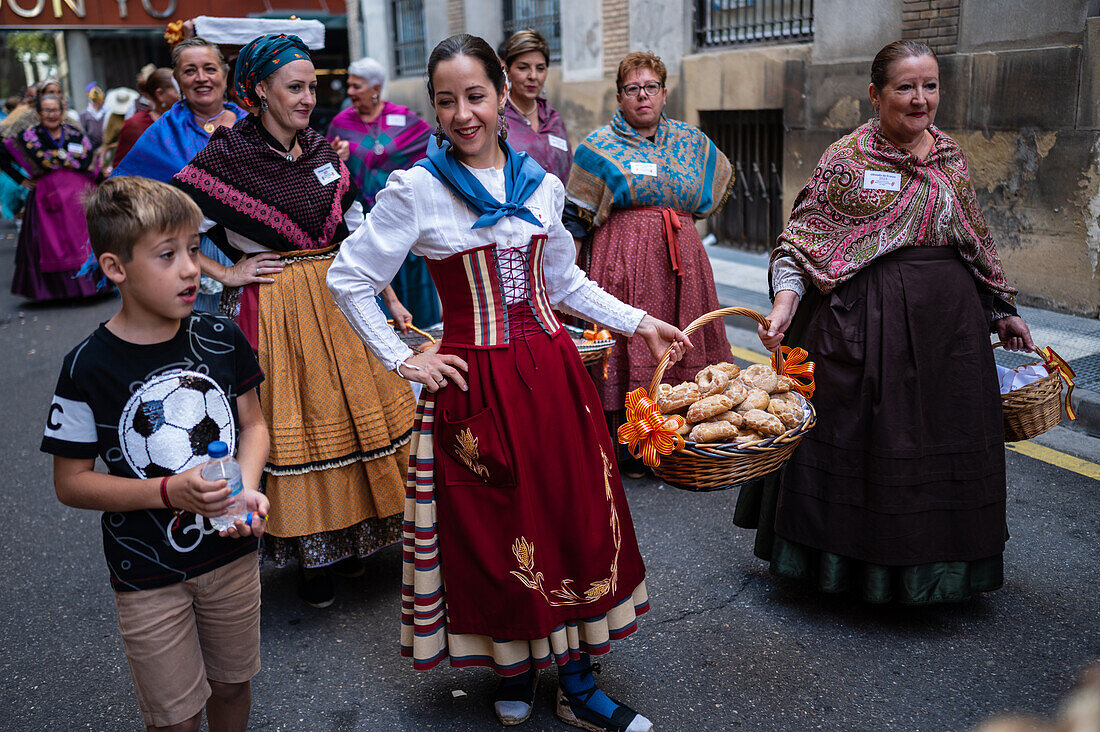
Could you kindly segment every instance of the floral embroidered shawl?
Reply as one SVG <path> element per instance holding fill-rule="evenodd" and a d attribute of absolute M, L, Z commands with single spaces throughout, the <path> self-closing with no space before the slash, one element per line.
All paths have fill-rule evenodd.
<path fill-rule="evenodd" d="M 326 136 L 330 141 L 338 137 L 349 142 L 350 155 L 347 164 L 360 190 L 365 210 L 372 208 L 377 195 L 385 186 L 391 172 L 408 168 L 425 156 L 431 127 L 410 109 L 387 101 L 377 119 L 370 123 L 364 123 L 353 106 L 343 110 L 333 118 Z"/>
<path fill-rule="evenodd" d="M 733 181 L 731 165 L 726 157 L 705 134 L 690 125 L 662 116 L 653 142 L 639 134 L 617 111 L 610 124 L 590 134 L 574 153 L 574 163 L 569 175 L 567 199 L 577 206 L 582 217 L 596 227 L 606 222 L 613 209 L 648 206 L 675 209 L 703 219 L 711 215 L 724 205 Z M 646 175 L 647 164 L 654 166 L 657 175 Z"/>
<path fill-rule="evenodd" d="M 963 149 L 952 139 L 933 126 L 934 146 L 924 161 L 891 143 L 871 120 L 831 145 L 822 157 L 814 173 L 797 198 L 790 218 L 771 257 L 790 256 L 798 262 L 821 292 L 828 293 L 877 258 L 906 246 L 954 246 L 974 276 L 998 297 L 1012 305 L 1017 291 L 1007 284 L 996 247 L 977 202 Z M 865 186 L 865 173 L 882 172 L 879 183 Z"/>
<path fill-rule="evenodd" d="M 303 153 L 298 159 L 289 161 L 269 148 L 256 128 L 259 123 L 254 115 L 247 115 L 231 128 L 220 127 L 213 133 L 209 142 L 170 182 L 190 195 L 206 216 L 220 227 L 250 239 L 271 250 L 283 252 L 320 249 L 339 242 L 349 235 L 343 216 L 359 194 L 347 167 L 338 158 L 325 138 L 308 127 L 296 134 Z M 338 177 L 331 182 L 321 183 L 324 169 L 329 165 Z M 217 230 L 212 229 L 212 237 L 221 244 Z"/>
<path fill-rule="evenodd" d="M 94 149 L 89 139 L 82 134 L 80 130 L 66 122 L 61 124 L 61 137 L 59 141 L 55 141 L 41 124 L 28 128 L 16 137 L 9 139 L 5 143 L 11 156 L 28 174 L 32 178 L 36 179 L 56 170 L 64 169 L 87 174 L 94 160 Z"/>

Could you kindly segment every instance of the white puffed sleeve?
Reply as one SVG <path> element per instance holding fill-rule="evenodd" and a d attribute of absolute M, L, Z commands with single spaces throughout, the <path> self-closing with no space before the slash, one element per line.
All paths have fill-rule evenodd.
<path fill-rule="evenodd" d="M 622 302 L 602 289 L 575 264 L 576 250 L 573 237 L 562 224 L 561 215 L 564 204 L 565 190 L 560 180 L 552 176 L 547 176 L 553 200 L 553 214 L 547 227 L 548 238 L 544 260 L 544 273 L 548 295 L 552 304 L 560 310 L 599 324 L 619 333 L 632 336 L 646 313 Z"/>
<path fill-rule="evenodd" d="M 809 278 L 795 259 L 789 256 L 779 256 L 770 265 L 771 289 L 774 294 L 784 290 L 794 291 L 800 298 L 805 294 Z"/>
<path fill-rule="evenodd" d="M 356 199 L 345 214 L 344 221 L 349 233 L 354 233 L 364 221 L 364 211 L 361 202 Z"/>
<path fill-rule="evenodd" d="M 390 176 L 384 189 L 379 193 L 374 206 L 354 233 L 344 241 L 327 275 L 327 285 L 337 304 L 359 336 L 389 371 L 415 353 L 399 339 L 374 298 L 392 281 L 419 235 L 415 198 L 407 171 L 395 171 Z"/>

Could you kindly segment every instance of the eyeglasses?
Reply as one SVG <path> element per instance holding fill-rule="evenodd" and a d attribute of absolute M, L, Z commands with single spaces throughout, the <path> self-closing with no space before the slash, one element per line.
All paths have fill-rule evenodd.
<path fill-rule="evenodd" d="M 633 84 L 629 84 L 621 87 L 621 92 L 626 96 L 630 98 L 637 97 L 641 91 L 645 92 L 647 96 L 652 97 L 659 93 L 664 84 L 656 82 L 650 82 L 643 85 Z"/>

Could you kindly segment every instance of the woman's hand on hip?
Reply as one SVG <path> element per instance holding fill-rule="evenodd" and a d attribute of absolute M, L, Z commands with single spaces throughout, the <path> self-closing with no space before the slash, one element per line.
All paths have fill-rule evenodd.
<path fill-rule="evenodd" d="M 775 294 L 773 308 L 767 317 L 771 327 L 766 331 L 762 326 L 758 326 L 758 336 L 765 348 L 769 351 L 773 351 L 779 348 L 792 321 L 799 302 L 799 296 L 793 290 L 783 290 Z"/>
<path fill-rule="evenodd" d="M 671 344 L 672 348 L 670 356 L 670 363 L 676 363 L 685 355 L 686 350 L 694 347 L 688 336 L 679 329 L 670 324 L 646 314 L 635 331 L 646 343 L 655 359 L 660 360 Z"/>
<path fill-rule="evenodd" d="M 437 353 L 441 344 L 437 342 L 428 350 L 410 357 L 398 365 L 396 370 L 399 375 L 408 380 L 421 383 L 429 392 L 434 393 L 452 382 L 464 391 L 468 389 L 465 374 L 468 370 L 468 365 L 463 359 L 455 355 Z"/>
<path fill-rule="evenodd" d="M 251 284 L 267 284 L 275 281 L 268 275 L 279 274 L 285 267 L 277 252 L 264 252 L 243 258 L 233 266 L 225 269 L 225 279 L 220 280 L 223 284 L 233 287 L 239 287 Z"/>
<path fill-rule="evenodd" d="M 1035 347 L 1028 327 L 1022 318 L 1018 316 L 1010 316 L 996 320 L 995 325 L 999 340 L 1003 342 L 1006 350 L 1017 351 L 1033 351 Z"/>

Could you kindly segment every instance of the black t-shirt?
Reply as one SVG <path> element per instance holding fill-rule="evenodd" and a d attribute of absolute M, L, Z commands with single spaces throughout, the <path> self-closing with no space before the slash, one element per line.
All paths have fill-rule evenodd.
<path fill-rule="evenodd" d="M 103 325 L 65 357 L 47 419 L 42 451 L 65 458 L 86 459 L 101 457 L 111 474 L 129 478 L 150 478 L 176 474 L 206 461 L 206 446 L 215 439 L 226 442 L 235 455 L 237 440 L 237 397 L 260 385 L 264 375 L 244 335 L 235 323 L 220 315 L 194 314 L 183 320 L 177 334 L 167 342 L 140 346 L 118 338 Z M 177 520 L 172 510 L 158 509 L 103 513 L 101 522 L 104 548 L 113 587 L 120 591 L 147 589 L 171 584 L 208 572 L 256 549 L 256 539 L 221 538 L 201 516 L 184 512 Z"/>

